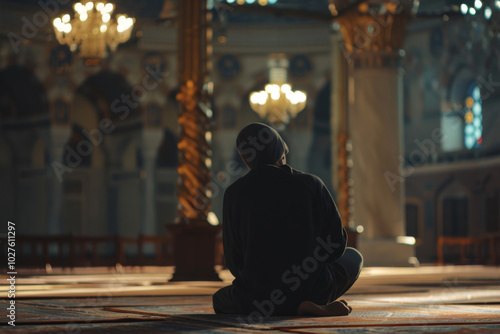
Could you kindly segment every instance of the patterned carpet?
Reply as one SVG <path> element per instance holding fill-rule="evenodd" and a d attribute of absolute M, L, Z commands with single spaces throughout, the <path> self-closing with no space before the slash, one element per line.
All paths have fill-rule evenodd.
<path fill-rule="evenodd" d="M 231 277 L 225 272 L 226 282 L 166 282 L 161 273 L 121 273 L 118 280 L 116 273 L 94 275 L 90 273 L 78 274 L 24 276 L 18 280 L 19 296 L 16 292 L 16 327 L 9 327 L 5 320 L 0 324 L 0 333 L 136 333 L 144 334 L 155 333 L 306 333 L 310 334 L 337 333 L 500 333 L 500 267 L 461 266 L 457 267 L 388 268 L 367 268 L 345 298 L 354 309 L 350 316 L 317 318 L 305 317 L 274 317 L 255 319 L 233 316 L 223 316 L 214 314 L 211 304 L 211 295 L 219 288 L 229 284 Z M 4 311 L 7 306 L 7 299 L 1 299 L 0 306 Z"/>
<path fill-rule="evenodd" d="M 466 325 L 472 323 L 476 324 L 480 323 L 500 325 L 500 305 L 475 307 L 472 311 L 469 306 L 459 305 L 418 305 L 404 304 L 392 305 L 388 303 L 384 303 L 369 301 L 355 301 L 350 303 L 354 310 L 349 316 L 339 317 L 304 318 L 298 317 L 271 317 L 260 319 L 256 318 L 215 315 L 210 304 L 190 305 L 148 306 L 112 308 L 105 307 L 105 311 L 122 312 L 127 314 L 169 316 L 185 319 L 191 322 L 207 322 L 227 326 L 261 330 L 295 328 L 326 327 L 333 328 L 342 328 L 355 326 L 372 327 L 382 326 L 386 327 L 408 325 L 436 326 L 450 324 Z"/>

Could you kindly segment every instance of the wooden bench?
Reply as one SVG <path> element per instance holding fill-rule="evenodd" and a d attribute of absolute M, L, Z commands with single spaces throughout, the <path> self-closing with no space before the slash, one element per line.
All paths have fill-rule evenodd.
<path fill-rule="evenodd" d="M 498 264 L 496 247 L 500 239 L 500 235 L 496 234 L 491 234 L 487 235 L 466 237 L 442 236 L 439 236 L 437 245 L 438 259 L 437 264 L 442 265 L 444 264 L 444 246 L 460 246 L 460 263 L 464 264 L 468 263 L 467 258 L 467 248 L 475 247 L 476 257 L 476 263 L 488 264 Z M 486 247 L 490 248 L 489 249 L 490 260 L 486 263 L 486 258 L 483 258 L 483 250 Z"/>

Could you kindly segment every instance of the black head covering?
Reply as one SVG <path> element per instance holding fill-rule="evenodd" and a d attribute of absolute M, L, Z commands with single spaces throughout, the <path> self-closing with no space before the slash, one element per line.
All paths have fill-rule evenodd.
<path fill-rule="evenodd" d="M 262 165 L 275 163 L 280 160 L 283 155 L 289 152 L 287 145 L 277 131 L 271 127 L 261 123 L 251 123 L 243 128 L 238 135 L 236 142 L 238 151 L 249 167 L 252 169 Z"/>

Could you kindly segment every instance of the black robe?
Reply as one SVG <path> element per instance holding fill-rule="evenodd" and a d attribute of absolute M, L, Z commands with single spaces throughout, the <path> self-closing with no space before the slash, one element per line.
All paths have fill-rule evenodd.
<path fill-rule="evenodd" d="M 299 304 L 306 299 L 321 304 L 327 304 L 334 284 L 333 275 L 327 264 L 342 256 L 345 250 L 347 237 L 335 204 L 323 182 L 316 176 L 298 171 L 286 165 L 280 167 L 266 165 L 252 170 L 229 186 L 224 194 L 223 213 L 223 240 L 226 265 L 234 276 L 234 292 L 245 313 L 257 312 L 264 316 L 275 315 L 295 315 Z"/>

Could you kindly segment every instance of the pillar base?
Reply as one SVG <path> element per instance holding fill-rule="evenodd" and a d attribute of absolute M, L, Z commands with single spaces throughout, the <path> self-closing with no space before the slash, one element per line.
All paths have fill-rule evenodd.
<path fill-rule="evenodd" d="M 418 261 L 415 255 L 415 245 L 410 243 L 402 242 L 398 239 L 409 237 L 400 237 L 398 238 L 370 239 L 360 238 L 358 241 L 358 249 L 361 253 L 363 257 L 365 267 L 371 267 L 375 266 L 380 267 L 401 267 L 418 266 Z"/>
<path fill-rule="evenodd" d="M 344 228 L 346 229 L 348 239 L 347 243 L 347 247 L 350 247 L 358 249 L 358 240 L 360 239 L 359 235 L 362 234 L 355 229 L 348 227 Z"/>
<path fill-rule="evenodd" d="M 221 226 L 212 226 L 206 222 L 202 224 L 175 224 L 166 226 L 167 230 L 171 233 L 173 237 L 174 255 L 175 271 L 170 281 L 222 281 L 214 269 L 215 263 L 215 257 L 216 235 L 220 232 Z"/>

